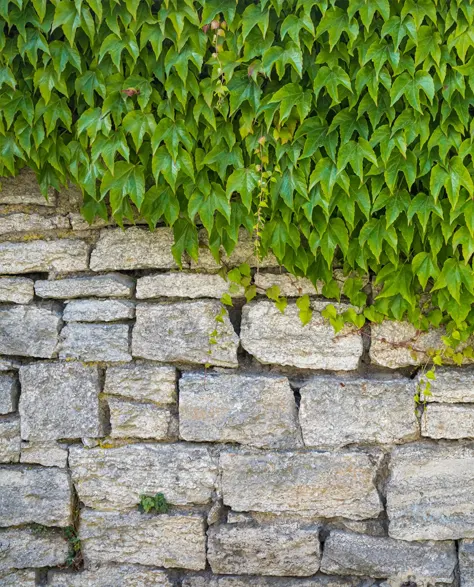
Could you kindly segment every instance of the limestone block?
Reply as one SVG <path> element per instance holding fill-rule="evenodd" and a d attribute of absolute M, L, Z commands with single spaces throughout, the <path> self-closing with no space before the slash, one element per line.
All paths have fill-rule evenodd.
<path fill-rule="evenodd" d="M 22 391 L 19 405 L 22 439 L 26 440 L 41 441 L 69 438 L 96 437 L 103 436 L 105 428 L 103 408 L 99 400 L 100 385 L 98 368 L 86 366 L 77 362 L 59 363 L 42 363 L 38 362 L 20 367 L 20 379 Z"/>
<path fill-rule="evenodd" d="M 354 520 L 377 517 L 382 508 L 375 484 L 376 467 L 366 454 L 354 452 L 324 452 L 286 453 L 270 452 L 249 454 L 234 452 L 222 452 L 220 460 L 220 466 L 222 470 L 222 488 L 224 504 L 237 511 L 251 511 L 281 514 L 286 513 L 328 517 L 340 516 Z"/>
<path fill-rule="evenodd" d="M 131 356 L 129 350 L 129 326 L 126 324 L 116 324 L 70 323 L 62 330 L 59 351 L 59 357 L 62 359 L 68 359 L 72 358 L 87 362 L 105 361 L 112 362 L 131 361 Z"/>
<path fill-rule="evenodd" d="M 69 462 L 74 483 L 80 498 L 89 508 L 125 510 L 136 507 L 142 494 L 153 495 L 159 492 L 163 493 L 169 503 L 179 505 L 209 503 L 217 478 L 217 464 L 207 448 L 178 444 L 132 444 L 122 447 L 105 449 L 99 448 L 85 449 L 79 446 L 70 446 Z"/>
<path fill-rule="evenodd" d="M 135 303 L 128 300 L 89 300 L 74 300 L 67 303 L 64 310 L 63 319 L 68 322 L 112 322 L 112 321 L 133 319 L 135 315 Z"/>
<path fill-rule="evenodd" d="M 34 293 L 33 286 L 33 280 L 27 278 L 15 277 L 4 277 L 0 279 L 0 302 L 8 302 L 18 304 L 27 304 L 33 300 Z"/>
<path fill-rule="evenodd" d="M 296 406 L 293 393 L 286 377 L 266 377 L 254 375 L 185 373 L 179 382 L 179 390 L 180 437 L 188 441 L 233 442 L 255 446 L 261 448 L 290 448 L 300 445 L 298 432 Z"/>
<path fill-rule="evenodd" d="M 355 443 L 376 443 L 387 444 L 413 440 L 419 436 L 419 427 L 416 417 L 414 407 L 415 383 L 410 380 L 399 379 L 393 380 L 354 379 L 330 377 L 317 377 L 310 381 L 300 389 L 301 401 L 299 416 L 305 446 L 334 448 Z"/>
<path fill-rule="evenodd" d="M 34 569 L 28 569 L 26 570 L 12 570 L 0 571 L 0 584 L 4 587 L 36 587 L 36 573 Z"/>
<path fill-rule="evenodd" d="M 458 554 L 459 558 L 460 582 L 460 587 L 472 587 L 474 584 L 474 540 L 462 540 L 459 544 L 459 549 Z"/>
<path fill-rule="evenodd" d="M 55 306 L 49 305 L 20 305 L 16 306 L 0 306 L 0 354 L 38 357 L 43 358 L 51 358 L 55 356 L 61 322 L 61 316 L 59 311 Z"/>
<path fill-rule="evenodd" d="M 38 280 L 35 284 L 35 294 L 42 298 L 69 299 L 84 297 L 121 298 L 131 297 L 134 285 L 134 280 L 127 276 L 116 273 L 111 273 L 106 275 L 90 276 L 58 279 L 56 280 Z"/>
<path fill-rule="evenodd" d="M 32 528 L 0 528 L 0 571 L 11 569 L 24 569 L 30 567 L 36 567 L 57 566 L 65 563 L 68 555 L 68 544 L 63 535 L 60 531 L 39 526 Z"/>
<path fill-rule="evenodd" d="M 57 230 L 66 230 L 70 228 L 69 218 L 58 215 L 47 216 L 35 213 L 27 213 L 19 212 L 6 215 L 0 215 L 0 235 L 11 233 L 38 232 Z"/>
<path fill-rule="evenodd" d="M 286 577 L 282 578 L 272 577 L 250 576 L 233 576 L 187 575 L 182 582 L 182 587 L 375 587 L 376 582 L 366 578 L 351 578 L 321 575 L 317 575 L 311 578 L 296 578 Z"/>
<path fill-rule="evenodd" d="M 287 297 L 298 297 L 304 295 L 314 296 L 318 293 L 312 282 L 306 278 L 293 276 L 292 274 L 286 273 L 282 274 L 260 273 L 254 277 L 254 281 L 260 293 L 264 293 L 268 289 L 273 286 L 278 286 L 280 289 L 280 295 Z"/>
<path fill-rule="evenodd" d="M 133 356 L 165 362 L 183 362 L 203 364 L 207 363 L 218 366 L 229 367 L 238 367 L 237 356 L 238 338 L 226 313 L 222 323 L 215 322 L 222 306 L 220 301 L 200 300 L 187 302 L 148 304 L 138 304 L 136 311 L 136 323 L 133 329 L 132 352 Z M 216 329 L 218 333 L 216 345 L 209 344 L 210 335 Z M 207 354 L 210 349 L 212 354 Z"/>
<path fill-rule="evenodd" d="M 60 239 L 58 240 L 35 240 L 20 242 L 6 242 L 0 243 L 0 274 L 14 274 L 38 272 L 48 272 L 67 273 L 88 270 L 88 253 L 89 247 L 84 241 L 75 239 Z"/>
<path fill-rule="evenodd" d="M 18 402 L 19 388 L 16 378 L 10 374 L 2 374 L 0 376 L 0 414 L 5 414 L 16 411 Z"/>
<path fill-rule="evenodd" d="M 41 193 L 35 173 L 31 169 L 24 167 L 16 177 L 2 177 L 0 188 L 0 204 L 34 204 L 44 206 L 55 206 L 56 200 L 54 189 L 49 190 L 47 200 Z"/>
<path fill-rule="evenodd" d="M 0 526 L 12 526 L 31 523 L 36 523 L 48 526 L 68 526 L 71 522 L 71 503 L 72 497 L 70 480 L 67 471 L 62 469 L 16 466 L 9 465 L 0 467 Z"/>
<path fill-rule="evenodd" d="M 427 402 L 460 403 L 474 403 L 474 368 L 470 367 L 465 368 L 447 367 L 436 367 L 436 375 L 434 380 L 430 380 L 431 388 L 431 395 L 424 398 Z M 421 372 L 417 377 L 417 381 L 423 380 L 423 373 Z"/>
<path fill-rule="evenodd" d="M 397 447 L 392 451 L 390 467 L 391 471 L 387 486 L 387 511 L 389 519 L 389 535 L 401 540 L 440 540 L 464 538 L 474 538 L 474 502 L 472 498 L 474 490 L 474 448 L 469 445 L 460 445 L 425 443 L 414 443 L 405 446 Z"/>
<path fill-rule="evenodd" d="M 181 272 L 172 272 L 174 273 L 161 274 L 146 276 L 139 278 L 137 282 L 137 298 L 141 299 L 167 297 L 190 298 L 220 298 L 224 293 L 228 293 L 230 282 L 216 274 L 189 273 Z M 234 296 L 243 296 L 243 288 L 239 288 L 239 292 L 230 295 Z"/>
<path fill-rule="evenodd" d="M 0 373 L 2 372 L 16 370 L 19 368 L 19 362 L 13 359 L 11 359 L 4 357 L 0 357 Z"/>
<path fill-rule="evenodd" d="M 176 401 L 176 368 L 169 366 L 162 366 L 151 364 L 144 364 L 134 363 L 129 365 L 108 367 L 106 373 L 104 392 L 107 394 L 117 395 L 137 400 L 150 401 L 162 405 L 174 404 Z"/>
<path fill-rule="evenodd" d="M 474 438 L 474 405 L 445 404 L 430 403 L 426 408 L 421 420 L 421 427 L 422 435 L 436 439 L 451 439 Z"/>
<path fill-rule="evenodd" d="M 79 573 L 72 573 L 57 571 L 49 571 L 48 576 L 48 587 L 172 587 L 172 584 L 165 572 L 161 570 L 148 568 L 137 565 L 105 565 L 98 567 L 84 570 Z"/>
<path fill-rule="evenodd" d="M 173 440 L 177 439 L 178 424 L 176 415 L 172 413 L 169 409 L 159 407 L 151 403 L 141 403 L 129 401 L 117 398 L 110 397 L 106 399 L 110 410 L 111 438 L 133 438 L 163 440 Z"/>
<path fill-rule="evenodd" d="M 38 464 L 47 467 L 67 467 L 68 450 L 63 446 L 53 441 L 40 442 L 21 442 L 21 449 L 20 462 L 26 464 Z"/>
<path fill-rule="evenodd" d="M 301 368 L 339 370 L 343 371 L 357 369 L 362 352 L 362 336 L 347 326 L 336 335 L 331 325 L 320 315 L 327 303 L 321 302 L 312 302 L 314 312 L 312 319 L 306 326 L 302 325 L 296 304 L 290 302 L 282 314 L 272 301 L 261 301 L 248 304 L 243 307 L 241 334 L 242 347 L 262 363 L 287 365 Z M 341 304 L 342 310 L 348 306 Z"/>
<path fill-rule="evenodd" d="M 173 567 L 195 570 L 204 569 L 206 564 L 206 541 L 203 516 L 199 515 L 163 515 L 143 514 L 138 511 L 131 511 L 126 513 L 106 512 L 99 512 L 91 510 L 83 510 L 81 514 L 80 535 L 84 558 L 86 565 L 93 564 L 114 563 L 141 564 L 168 568 Z"/>
<path fill-rule="evenodd" d="M 20 446 L 21 442 L 20 437 L 20 422 L 18 417 L 14 416 L 0 418 L 0 463 L 14 463 L 19 461 L 20 455 Z"/>

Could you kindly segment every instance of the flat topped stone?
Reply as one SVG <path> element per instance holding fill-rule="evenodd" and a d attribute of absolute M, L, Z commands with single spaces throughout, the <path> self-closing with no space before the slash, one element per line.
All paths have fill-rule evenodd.
<path fill-rule="evenodd" d="M 163 440 L 173 441 L 177 438 L 178 429 L 177 416 L 169 409 L 157 406 L 156 404 L 130 401 L 114 397 L 108 397 L 107 402 L 110 412 L 110 420 L 111 430 L 110 434 L 112 438 L 133 438 Z"/>
<path fill-rule="evenodd" d="M 137 284 L 137 299 L 158 298 L 162 297 L 183 298 L 198 298 L 202 297 L 219 298 L 224 294 L 229 292 L 230 282 L 216 274 L 174 272 L 169 273 L 145 276 L 138 279 Z M 230 294 L 234 296 L 238 295 L 243 296 L 243 290 L 241 287 L 236 294 Z"/>
<path fill-rule="evenodd" d="M 21 445 L 20 434 L 20 419 L 16 416 L 9 416 L 7 417 L 0 417 L 0 463 L 15 463 L 19 461 L 20 457 L 20 449 Z"/>
<path fill-rule="evenodd" d="M 135 565 L 125 564 L 123 565 L 108 564 L 74 573 L 53 570 L 48 572 L 48 587 L 174 587 L 164 571 L 145 567 L 140 565 Z"/>
<path fill-rule="evenodd" d="M 107 362 L 126 362 L 131 360 L 129 349 L 129 326 L 125 324 L 104 324 L 71 322 L 62 330 L 59 351 L 59 359 L 76 359 L 81 361 L 90 362 L 102 361 Z"/>
<path fill-rule="evenodd" d="M 430 380 L 431 390 L 431 395 L 423 398 L 428 403 L 434 402 L 449 403 L 474 403 L 474 367 L 463 368 L 449 367 L 436 367 L 435 379 Z M 423 380 L 423 371 L 417 377 L 417 381 Z"/>
<path fill-rule="evenodd" d="M 318 574 L 311 578 L 273 577 L 263 577 L 255 575 L 249 576 L 220 576 L 208 575 L 204 576 L 192 575 L 187 575 L 183 580 L 182 587 L 375 587 L 376 582 L 365 578 L 353 578 L 320 575 Z"/>
<path fill-rule="evenodd" d="M 67 303 L 63 315 L 63 319 L 68 322 L 111 322 L 121 320 L 129 320 L 135 317 L 135 303 L 130 300 L 86 300 L 73 300 Z"/>
<path fill-rule="evenodd" d="M 159 404 L 167 405 L 176 403 L 176 383 L 177 375 L 175 367 L 150 364 L 131 363 L 133 364 L 118 366 L 112 366 L 107 368 L 104 388 L 104 393 L 109 394 L 126 397 L 131 399 L 149 401 Z"/>
<path fill-rule="evenodd" d="M 17 410 L 19 391 L 18 383 L 16 377 L 8 373 L 0 373 L 0 414 L 8 414 Z"/>
<path fill-rule="evenodd" d="M 436 439 L 451 439 L 474 438 L 474 405 L 448 404 L 431 403 L 426 405 L 421 421 L 421 425 L 422 435 L 428 437 Z"/>
<path fill-rule="evenodd" d="M 461 540 L 459 544 L 459 549 L 458 553 L 459 557 L 460 577 L 460 587 L 472 587 L 474 584 L 474 540 Z"/>
<path fill-rule="evenodd" d="M 40 272 L 66 273 L 87 270 L 89 246 L 84 241 L 75 239 L 60 239 L 58 240 L 36 240 L 21 242 L 6 242 L 0 243 L 0 274 L 14 274 Z"/>
<path fill-rule="evenodd" d="M 9 302 L 17 304 L 28 304 L 33 300 L 34 292 L 33 285 L 34 281 L 28 278 L 14 277 L 4 277 L 0 279 L 0 302 Z"/>
<path fill-rule="evenodd" d="M 56 280 L 39 280 L 35 282 L 35 294 L 42 298 L 69 299 L 84 297 L 110 297 L 115 298 L 130 297 L 132 293 L 134 285 L 134 280 L 128 276 L 115 273 L 111 273 L 107 275 L 90 276 L 58 279 Z"/>
<path fill-rule="evenodd" d="M 0 235 L 9 234 L 27 233 L 29 232 L 33 233 L 56 230 L 66 230 L 70 228 L 69 218 L 59 215 L 45 215 L 34 213 L 29 213 L 17 212 L 4 215 L 0 215 Z"/>
<path fill-rule="evenodd" d="M 56 530 L 41 527 L 37 528 L 0 528 L 0 572 L 10 569 L 24 569 L 30 567 L 40 567 L 57 566 L 65 564 L 68 554 L 69 546 L 62 532 Z M 0 585 L 4 584 L 0 578 Z"/>
<path fill-rule="evenodd" d="M 33 569 L 25 569 L 21 570 L 9 569 L 11 570 L 0 571 L 0 584 L 4 587 L 36 587 L 36 571 Z"/>
<path fill-rule="evenodd" d="M 56 200 L 55 193 L 53 189 L 48 190 L 48 198 L 46 199 L 42 194 L 34 171 L 25 167 L 19 173 L 16 177 L 2 177 L 0 185 L 0 204 L 32 204 L 51 207 L 55 206 Z"/>

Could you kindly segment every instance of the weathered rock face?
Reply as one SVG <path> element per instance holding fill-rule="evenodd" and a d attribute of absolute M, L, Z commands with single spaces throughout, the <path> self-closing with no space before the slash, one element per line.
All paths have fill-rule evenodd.
<path fill-rule="evenodd" d="M 152 569 L 137 565 L 105 565 L 89 570 L 85 570 L 77 574 L 55 571 L 48 572 L 48 587 L 162 587 L 172 587 L 172 583 L 163 570 Z"/>
<path fill-rule="evenodd" d="M 203 517 L 198 515 L 149 515 L 134 511 L 126 513 L 100 512 L 86 510 L 81 513 L 80 537 L 86 564 L 118 563 L 137 564 L 198 570 L 204 569 L 206 564 L 206 542 Z"/>
<path fill-rule="evenodd" d="M 160 408 L 154 404 L 133 402 L 111 397 L 107 401 L 110 411 L 111 433 L 111 438 L 133 438 L 163 440 L 171 441 L 177 439 L 178 425 L 176 416 L 168 409 Z"/>
<path fill-rule="evenodd" d="M 56 566 L 64 564 L 68 555 L 68 544 L 62 533 L 56 530 L 48 529 L 40 526 L 35 528 L 0 528 L 0 572 L 10 569 L 22 569 L 30 567 L 39 567 Z"/>
<path fill-rule="evenodd" d="M 66 278 L 55 280 L 39 280 L 35 282 L 35 289 L 36 295 L 43 298 L 68 299 L 83 297 L 111 297 L 115 298 L 130 297 L 133 291 L 134 281 L 127 276 L 116 273 L 105 275 L 91 276 L 72 278 Z"/>
<path fill-rule="evenodd" d="M 0 235 L 12 233 L 38 232 L 69 229 L 70 225 L 67 217 L 56 215 L 46 216 L 35 213 L 12 213 L 4 216 L 0 216 Z"/>
<path fill-rule="evenodd" d="M 36 523 L 48 526 L 68 526 L 71 522 L 71 503 L 72 497 L 69 477 L 66 471 L 61 469 L 17 466 L 1 466 L 0 471 L 0 526 L 14 526 L 22 524 Z"/>
<path fill-rule="evenodd" d="M 430 403 L 426 408 L 421 419 L 421 428 L 423 436 L 439 439 L 451 439 L 474 438 L 474 406 L 470 405 L 459 405 Z"/>
<path fill-rule="evenodd" d="M 0 302 L 7 302 L 19 304 L 27 304 L 33 300 L 34 291 L 33 286 L 33 282 L 31 279 L 18 277 L 5 277 L 0 279 Z"/>
<path fill-rule="evenodd" d="M 230 322 L 227 312 L 221 323 L 216 321 L 216 317 L 221 311 L 221 304 L 217 301 L 208 301 L 203 300 L 195 302 L 151 304 L 138 304 L 136 311 L 136 323 L 133 329 L 132 352 L 133 356 L 152 360 L 174 362 L 186 362 L 231 367 L 237 367 L 237 354 L 238 338 Z M 210 345 L 210 336 L 215 328 L 218 332 L 216 345 Z M 208 350 L 212 351 L 209 356 Z"/>
<path fill-rule="evenodd" d="M 66 304 L 63 315 L 64 320 L 70 322 L 110 322 L 120 320 L 128 320 L 133 318 L 135 314 L 135 306 L 134 302 L 126 300 L 74 300 Z"/>
<path fill-rule="evenodd" d="M 26 464 L 38 464 L 47 467 L 67 467 L 68 452 L 66 448 L 58 443 L 49 441 L 44 442 L 21 442 L 21 451 L 20 462 Z"/>
<path fill-rule="evenodd" d="M 474 369 L 471 367 L 465 368 L 443 367 L 436 367 L 436 378 L 430 381 L 431 387 L 430 391 L 432 395 L 424 397 L 425 402 L 461 403 L 474 403 Z M 423 378 L 423 374 L 421 372 L 417 378 L 418 381 Z"/>
<path fill-rule="evenodd" d="M 225 374 L 211 374 L 189 373 L 180 378 L 179 387 L 180 437 L 188 441 L 235 442 L 263 448 L 288 448 L 298 446 L 300 442 L 298 431 L 295 399 L 287 378 L 283 377 L 266 377 Z"/>
<path fill-rule="evenodd" d="M 52 358 L 55 354 L 58 341 L 58 336 L 61 325 L 61 316 L 59 310 L 53 306 L 18 305 L 13 307 L 5 306 L 0 307 L 0 354 L 5 354 L 45 358 Z"/>
<path fill-rule="evenodd" d="M 209 503 L 217 478 L 217 464 L 206 448 L 179 445 L 133 444 L 124 447 L 109 449 L 94 448 L 90 449 L 74 446 L 70 448 L 69 464 L 71 468 L 73 480 L 80 498 L 86 506 L 101 509 L 112 509 L 123 510 L 136 507 L 142 494 L 153 495 L 161 491 L 170 503 L 178 505 Z"/>
<path fill-rule="evenodd" d="M 299 309 L 291 302 L 282 314 L 271 301 L 261 301 L 245 305 L 242 313 L 241 340 L 242 346 L 259 361 L 266 364 L 288 365 L 301 368 L 338 370 L 343 371 L 356 369 L 362 353 L 362 339 L 360 334 L 351 331 L 347 327 L 336 336 L 333 329 L 322 317 L 320 312 L 326 304 L 313 301 L 314 313 L 311 322 L 303 327 L 299 318 Z"/>
<path fill-rule="evenodd" d="M 474 537 L 474 503 L 472 499 L 474 488 L 474 448 L 469 445 L 448 445 L 420 443 L 394 448 L 391 459 L 391 472 L 387 487 L 387 508 L 389 519 L 389 535 L 401 540 L 441 540 Z"/>
<path fill-rule="evenodd" d="M 315 447 L 339 447 L 355 443 L 374 443 L 389 444 L 416 439 L 419 434 L 419 426 L 415 415 L 414 404 L 415 385 L 413 381 L 400 380 L 338 379 L 334 377 L 317 377 L 301 388 L 300 422 L 305 445 Z"/>
<path fill-rule="evenodd" d="M 174 273 L 162 274 L 147 276 L 138 279 L 137 284 L 137 298 L 141 299 L 166 297 L 181 298 L 220 298 L 223 294 L 228 292 L 230 283 L 217 274 L 212 275 L 197 273 L 188 273 L 176 272 Z M 243 291 L 241 287 L 239 295 L 243 296 Z"/>
<path fill-rule="evenodd" d="M 16 378 L 9 374 L 0 374 L 0 414 L 7 414 L 16 410 L 17 408 L 19 389 Z"/>
<path fill-rule="evenodd" d="M 36 571 L 27 569 L 29 570 L 12 570 L 0 571 L 0 579 L 2 587 L 36 587 Z"/>
<path fill-rule="evenodd" d="M 363 519 L 377 516 L 382 508 L 375 484 L 375 467 L 366 454 L 346 452 L 342 453 L 317 452 L 293 453 L 269 453 L 243 454 L 231 452 L 222 452 L 220 462 L 222 473 L 222 489 L 224 503 L 236 511 L 247 511 L 268 512 L 280 514 L 285 512 L 328 517 L 342 516 L 352 519 Z M 330 485 L 331 491 L 326 490 Z"/>
<path fill-rule="evenodd" d="M 471 587 L 474 583 L 474 540 L 462 540 L 459 545 L 459 556 L 460 578 L 460 583 L 461 587 Z"/>
<path fill-rule="evenodd" d="M 260 273 L 255 276 L 255 283 L 258 289 L 262 291 L 262 293 L 267 289 L 273 286 L 278 286 L 280 289 L 280 295 L 287 297 L 298 297 L 306 294 L 311 296 L 317 294 L 317 290 L 309 279 L 296 277 L 290 274 L 282 274 Z"/>
<path fill-rule="evenodd" d="M 110 362 L 123 362 L 132 360 L 129 351 L 129 326 L 125 324 L 98 324 L 70 323 L 62 331 L 59 352 L 60 359 L 75 359 L 87 362 L 105 361 Z"/>
<path fill-rule="evenodd" d="M 208 535 L 208 559 L 214 573 L 223 574 L 257 574 L 281 576 L 308 576 L 317 572 L 320 564 L 320 553 L 319 530 L 318 526 L 306 526 L 296 523 L 278 523 L 264 526 L 256 526 L 249 524 L 229 524 L 210 529 Z"/>
<path fill-rule="evenodd" d="M 321 575 L 317 575 L 313 578 L 292 578 L 288 577 L 282 578 L 273 577 L 245 576 L 238 577 L 212 576 L 189 576 L 184 579 L 181 587 L 375 587 L 376 583 L 369 579 L 365 579 L 336 577 Z"/>
<path fill-rule="evenodd" d="M 38 182 L 35 174 L 31 169 L 23 168 L 17 177 L 2 177 L 1 181 L 0 198 L 0 204 L 33 204 L 50 207 L 55 206 L 56 200 L 54 190 L 50 190 L 48 200 L 43 196 L 40 190 Z"/>
<path fill-rule="evenodd" d="M 104 392 L 108 394 L 123 396 L 133 399 L 153 402 L 164 405 L 172 404 L 176 402 L 176 371 L 174 367 L 149 364 L 131 364 L 131 365 L 108 367 L 106 374 Z"/>
<path fill-rule="evenodd" d="M 63 239 L 65 240 L 38 240 L 22 242 L 6 242 L 0 243 L 0 274 L 19 274 L 37 272 L 46 272 L 67 273 L 88 270 L 88 245 L 82 240 Z"/>
<path fill-rule="evenodd" d="M 104 407 L 99 400 L 100 386 L 98 369 L 77 363 L 34 363 L 20 368 L 20 378 L 22 390 L 19 407 L 21 418 L 22 439 L 26 440 L 41 441 L 67 438 L 98 437 L 104 435 L 105 427 Z"/>
<path fill-rule="evenodd" d="M 324 553 L 320 569 L 326 574 L 359 575 L 377 578 L 394 578 L 398 576 L 411 575 L 418 579 L 429 579 L 435 583 L 452 583 L 454 579 L 454 572 L 457 562 L 456 551 L 454 542 L 404 542 L 385 537 L 375 537 L 340 531 L 332 531 L 325 543 Z"/>
<path fill-rule="evenodd" d="M 20 432 L 20 421 L 18 417 L 14 416 L 7 417 L 0 417 L 0 463 L 15 463 L 19 461 L 20 457 L 20 449 L 21 445 Z"/>

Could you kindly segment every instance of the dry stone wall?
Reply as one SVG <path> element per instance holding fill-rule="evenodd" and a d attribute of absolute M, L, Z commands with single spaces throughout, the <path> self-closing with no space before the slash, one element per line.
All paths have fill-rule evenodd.
<path fill-rule="evenodd" d="M 423 413 L 414 409 L 418 364 L 442 333 L 419 334 L 408 325 L 387 323 L 358 332 L 348 328 L 336 336 L 320 314 L 326 304 L 309 283 L 281 273 L 274 259 L 268 258 L 255 279 L 260 295 L 247 305 L 238 293 L 218 328 L 217 345 L 208 345 L 227 284 L 217 273 L 219 266 L 204 249 L 199 264 L 184 258 L 184 271 L 178 271 L 170 250 L 173 235 L 164 227 L 151 232 L 137 224 L 125 230 L 100 222 L 90 227 L 80 218 L 78 194 L 72 190 L 43 199 L 30 173 L 24 171 L 18 179 L 4 181 L 0 203 L 0 586 L 102 587 L 382 587 L 474 586 L 474 372 L 472 367 L 440 369 Z M 171 508 L 165 514 L 145 514 L 138 509 L 140 495 L 163 493 Z M 241 246 L 222 261 L 230 267 L 245 261 L 255 265 L 251 242 L 243 237 Z M 312 294 L 313 320 L 303 328 L 293 299 L 301 293 Z M 275 282 L 290 299 L 284 315 L 261 293 Z M 416 347 L 416 357 L 406 346 Z"/>

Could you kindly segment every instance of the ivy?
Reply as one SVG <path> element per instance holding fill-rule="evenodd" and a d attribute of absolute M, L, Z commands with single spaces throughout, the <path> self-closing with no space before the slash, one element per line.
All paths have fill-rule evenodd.
<path fill-rule="evenodd" d="M 448 335 L 474 331 L 474 228 L 473 136 L 474 80 L 474 5 L 472 0 L 223 0 L 7 0 L 0 3 L 0 176 L 14 175 L 25 165 L 35 170 L 43 193 L 74 181 L 84 192 L 83 214 L 88 221 L 111 214 L 120 225 L 140 215 L 152 228 L 161 222 L 174 228 L 173 254 L 179 263 L 183 253 L 198 257 L 198 228 L 204 227 L 212 253 L 218 258 L 221 247 L 229 254 L 236 245 L 241 227 L 254 235 L 259 260 L 272 253 L 291 274 L 325 282 L 323 294 L 338 299 L 342 293 L 364 311 L 345 318 L 360 325 L 364 320 L 407 319 L 420 329 L 445 325 Z M 361 289 L 363 275 L 374 274 L 379 293 L 369 306 Z M 248 300 L 257 293 L 245 266 L 241 275 Z M 342 292 L 331 271 L 337 265 L 350 277 Z M 297 302 L 303 323 L 312 317 L 307 298 Z M 268 295 L 283 309 L 287 301 L 272 287 Z M 329 312 L 328 317 L 340 327 L 340 318 Z"/>

